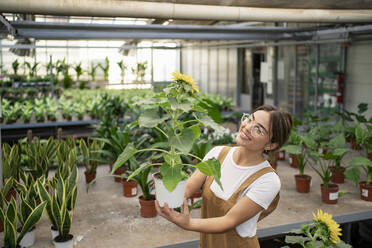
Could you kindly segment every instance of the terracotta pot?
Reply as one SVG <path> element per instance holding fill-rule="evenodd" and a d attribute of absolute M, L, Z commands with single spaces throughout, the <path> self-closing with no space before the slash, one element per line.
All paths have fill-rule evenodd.
<path fill-rule="evenodd" d="M 362 200 L 368 201 L 372 201 L 372 185 L 367 185 L 367 182 L 365 181 L 363 181 L 359 183 L 360 187 L 360 196 Z"/>
<path fill-rule="evenodd" d="M 321 192 L 322 202 L 323 202 L 327 204 L 336 204 L 338 200 L 338 194 L 339 188 L 337 184 L 328 184 L 328 187 L 325 187 L 322 183 L 321 185 Z"/>
<path fill-rule="evenodd" d="M 372 153 L 371 151 L 368 155 L 368 157 L 371 161 L 372 159 Z"/>
<path fill-rule="evenodd" d="M 296 155 L 292 154 L 289 154 L 289 158 L 290 166 L 294 168 L 298 168 L 298 164 Z"/>
<path fill-rule="evenodd" d="M 277 151 L 275 154 L 276 161 L 277 160 L 285 160 L 285 151 Z"/>
<path fill-rule="evenodd" d="M 83 172 L 85 173 L 86 184 L 88 184 L 96 178 L 96 173 L 91 173 L 87 171 Z"/>
<path fill-rule="evenodd" d="M 155 196 L 153 195 L 151 195 L 151 199 L 149 200 L 144 200 L 142 195 L 139 197 L 139 201 L 141 206 L 140 212 L 142 217 L 147 218 L 155 217 L 157 214 L 155 207 Z"/>
<path fill-rule="evenodd" d="M 331 181 L 335 183 L 344 183 L 344 177 L 345 179 L 344 173 L 346 169 L 343 167 L 338 168 L 334 167 L 331 167 L 330 169 L 332 173 Z"/>
<path fill-rule="evenodd" d="M 123 168 L 119 168 L 113 173 L 116 175 L 123 175 L 121 174 L 125 173 L 125 170 Z M 115 178 L 115 182 L 121 183 L 122 179 L 119 177 L 115 177 L 114 180 Z"/>
<path fill-rule="evenodd" d="M 190 197 L 190 202 L 189 202 L 191 206 L 193 204 L 202 198 L 202 192 L 201 190 L 196 192 Z M 201 207 L 199 206 L 198 206 L 193 209 L 199 208 Z"/>
<path fill-rule="evenodd" d="M 302 193 L 308 193 L 310 190 L 311 185 L 311 181 L 312 177 L 308 175 L 295 175 L 296 188 L 297 192 Z"/>
<path fill-rule="evenodd" d="M 16 190 L 12 188 L 12 189 L 9 190 L 5 197 L 6 200 L 9 201 L 11 200 L 11 196 L 12 198 L 13 196 L 16 201 L 16 194 L 17 194 Z"/>
<path fill-rule="evenodd" d="M 270 164 L 273 169 L 276 170 L 277 166 L 277 161 L 276 160 L 274 161 L 270 161 Z"/>
<path fill-rule="evenodd" d="M 126 197 L 133 197 L 137 195 L 138 191 L 137 186 L 137 182 L 133 181 L 127 181 L 124 179 L 123 181 L 122 179 L 123 189 L 123 195 Z"/>

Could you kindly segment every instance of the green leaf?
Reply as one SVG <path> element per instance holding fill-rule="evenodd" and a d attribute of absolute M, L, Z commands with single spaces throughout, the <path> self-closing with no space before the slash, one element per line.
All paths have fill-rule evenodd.
<path fill-rule="evenodd" d="M 185 113 L 189 112 L 193 108 L 193 104 L 189 101 L 187 99 L 183 99 L 181 103 L 177 102 L 177 99 L 173 97 L 169 97 L 169 101 L 172 110 L 181 110 Z"/>
<path fill-rule="evenodd" d="M 360 178 L 360 173 L 359 169 L 355 168 L 351 168 L 353 169 L 350 169 L 344 172 L 345 177 L 351 180 L 357 185 L 358 185 Z"/>
<path fill-rule="evenodd" d="M 33 210 L 26 220 L 18 237 L 17 242 L 18 244 L 27 232 L 28 232 L 38 223 L 42 216 L 43 211 L 46 206 L 47 202 L 43 202 L 34 209 Z"/>
<path fill-rule="evenodd" d="M 124 150 L 119 156 L 113 166 L 111 173 L 112 174 L 126 162 L 138 151 L 132 143 L 129 143 L 125 148 Z"/>
<path fill-rule="evenodd" d="M 350 150 L 346 148 L 338 148 L 333 151 L 333 155 L 337 156 L 342 157 Z"/>
<path fill-rule="evenodd" d="M 175 147 L 177 149 L 184 153 L 188 153 L 192 148 L 192 147 L 194 140 L 194 133 L 192 129 L 188 128 L 187 128 L 182 131 L 181 135 L 177 136 L 172 135 L 172 136 L 169 137 L 169 141 L 170 145 Z"/>
<path fill-rule="evenodd" d="M 194 133 L 194 139 L 199 138 L 201 134 L 201 130 L 198 124 L 196 125 L 190 126 L 189 129 L 191 129 Z"/>
<path fill-rule="evenodd" d="M 306 135 L 302 137 L 303 140 L 306 145 L 309 149 L 313 150 L 317 148 L 317 144 L 313 138 L 309 135 Z"/>
<path fill-rule="evenodd" d="M 365 166 L 372 167 L 372 161 L 369 159 L 365 157 L 353 157 L 351 161 L 350 160 L 349 165 L 356 166 Z"/>
<path fill-rule="evenodd" d="M 343 125 L 341 120 L 339 120 L 336 124 L 333 129 L 336 133 L 341 133 L 343 134 L 345 130 L 345 129 Z"/>
<path fill-rule="evenodd" d="M 367 141 L 368 143 L 369 136 L 368 132 L 362 128 L 358 123 L 355 129 L 356 143 L 360 145 L 362 145 L 366 143 Z"/>
<path fill-rule="evenodd" d="M 204 126 L 209 127 L 213 129 L 218 133 L 223 133 L 225 129 L 224 127 L 218 124 L 212 119 L 207 115 L 202 113 L 193 113 L 194 117 L 200 121 Z"/>
<path fill-rule="evenodd" d="M 13 248 L 17 247 L 17 234 L 15 224 L 11 222 L 8 218 L 5 218 L 4 225 L 4 244 L 6 244 L 8 248 L 9 247 Z"/>
<path fill-rule="evenodd" d="M 341 133 L 340 134 L 333 138 L 329 141 L 329 146 L 333 148 L 342 148 L 344 147 L 346 142 L 345 139 L 344 135 L 345 134 Z"/>
<path fill-rule="evenodd" d="M 154 127 L 168 119 L 170 117 L 167 115 L 162 116 L 164 117 L 160 117 L 158 113 L 158 109 L 146 109 L 140 116 L 138 120 L 139 122 L 139 126 L 141 127 L 145 127 L 150 128 Z"/>
<path fill-rule="evenodd" d="M 198 169 L 199 169 L 199 171 L 208 176 L 212 176 L 213 171 L 212 170 L 210 167 L 210 166 L 206 161 L 202 161 L 194 166 Z"/>
<path fill-rule="evenodd" d="M 309 237 L 295 236 L 291 236 L 287 235 L 285 238 L 285 242 L 291 244 L 302 244 L 306 242 L 306 241 L 310 241 L 311 239 Z"/>
<path fill-rule="evenodd" d="M 171 166 L 167 163 L 162 163 L 164 164 L 160 167 L 160 171 L 162 176 L 162 180 L 166 189 L 170 192 L 171 192 L 175 189 L 178 184 L 182 179 L 182 168 L 183 168 L 182 164 L 177 164 L 173 166 Z"/>
<path fill-rule="evenodd" d="M 288 145 L 284 146 L 280 149 L 283 150 L 284 150 L 288 152 L 289 153 L 293 154 L 298 155 L 302 153 L 302 149 L 300 145 Z"/>

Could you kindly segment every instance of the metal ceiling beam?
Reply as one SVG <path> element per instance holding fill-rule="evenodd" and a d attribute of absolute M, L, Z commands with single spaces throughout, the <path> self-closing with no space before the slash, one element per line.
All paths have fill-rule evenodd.
<path fill-rule="evenodd" d="M 5 26 L 7 30 L 10 35 L 15 36 L 17 35 L 17 31 L 9 22 L 1 13 L 0 15 L 0 22 Z"/>
<path fill-rule="evenodd" d="M 301 35 L 294 34 L 296 32 L 316 29 L 313 27 L 300 29 L 293 27 L 242 27 L 220 26 L 205 26 L 183 25 L 125 25 L 103 24 L 88 24 L 66 23 L 26 22 L 18 22 L 10 22 L 18 31 L 18 35 L 25 38 L 30 38 L 50 40 L 71 40 L 86 39 L 109 40 L 138 39 L 166 39 L 189 40 L 278 40 L 301 39 L 307 39 L 312 37 L 305 33 Z"/>
<path fill-rule="evenodd" d="M 0 0 L 0 8 L 3 12 L 16 13 L 45 14 L 51 15 L 78 16 L 132 17 L 141 18 L 199 20 L 238 21 L 288 22 L 333 23 L 351 23 L 372 22 L 372 9 L 312 9 L 268 8 L 246 7 L 225 6 L 190 4 L 180 4 L 165 2 L 124 1 L 110 0 L 37 0 Z"/>

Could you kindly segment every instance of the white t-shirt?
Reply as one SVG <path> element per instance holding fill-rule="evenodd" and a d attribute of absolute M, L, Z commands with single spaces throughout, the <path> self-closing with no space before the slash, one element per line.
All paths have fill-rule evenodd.
<path fill-rule="evenodd" d="M 246 179 L 259 170 L 270 166 L 269 162 L 265 161 L 255 166 L 238 166 L 233 160 L 233 153 L 239 147 L 233 147 L 227 155 L 221 166 L 221 183 L 224 190 L 222 191 L 218 184 L 214 180 L 211 185 L 210 188 L 215 195 L 221 199 L 228 200 Z M 239 197 L 239 199 L 245 195 L 266 210 L 279 191 L 281 186 L 280 180 L 277 174 L 272 172 L 263 175 L 257 179 L 246 189 L 243 192 Z M 257 215 L 237 226 L 236 229 L 237 233 L 242 237 L 252 237 L 256 235 L 257 223 L 259 216 L 262 211 L 260 211 Z M 217 146 L 210 150 L 206 155 L 203 160 L 207 160 L 211 158 L 217 158 L 223 146 Z"/>

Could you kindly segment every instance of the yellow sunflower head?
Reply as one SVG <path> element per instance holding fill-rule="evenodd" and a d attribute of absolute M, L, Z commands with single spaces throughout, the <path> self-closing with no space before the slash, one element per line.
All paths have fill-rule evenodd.
<path fill-rule="evenodd" d="M 192 87 L 192 92 L 197 91 L 195 92 L 199 92 L 198 88 L 196 87 L 196 83 L 192 77 L 191 75 L 187 75 L 183 74 L 176 70 L 171 74 L 173 75 L 172 79 L 175 81 L 182 81 L 191 85 Z"/>
<path fill-rule="evenodd" d="M 317 214 L 313 213 L 313 220 L 319 222 L 323 223 L 327 228 L 329 233 L 329 237 L 330 241 L 336 244 L 340 242 L 340 240 L 339 236 L 341 236 L 341 232 L 340 225 L 332 219 L 332 215 L 322 211 L 323 210 L 318 209 L 317 212 Z"/>

